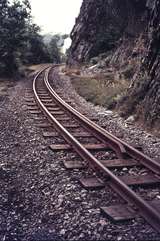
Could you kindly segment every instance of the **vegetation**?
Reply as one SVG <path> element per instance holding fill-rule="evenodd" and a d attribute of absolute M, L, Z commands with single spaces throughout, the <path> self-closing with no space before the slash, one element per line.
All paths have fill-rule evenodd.
<path fill-rule="evenodd" d="M 59 63 L 61 60 L 61 53 L 60 48 L 58 45 L 58 40 L 61 36 L 59 35 L 52 36 L 51 41 L 46 45 L 44 41 L 44 37 L 40 33 L 40 27 L 33 23 L 31 13 L 31 8 L 30 4 L 28 0 L 16 0 L 12 1 L 6 0 L 1 0 L 0 3 L 0 57 L 0 76 L 6 76 L 13 75 L 18 72 L 20 73 L 22 69 L 23 65 L 32 64 L 37 64 L 41 63 L 52 62 Z M 65 35 L 62 36 L 65 38 Z"/>
<path fill-rule="evenodd" d="M 128 81 L 121 79 L 121 81 L 115 78 L 113 73 L 111 73 L 106 75 L 100 74 L 96 76 L 91 77 L 83 76 L 84 77 L 80 76 L 75 77 L 75 74 L 72 79 L 72 83 L 78 93 L 88 101 L 89 101 L 95 104 L 95 105 L 99 105 L 112 109 L 116 106 L 117 102 L 127 88 L 129 84 Z M 72 76 L 70 72 L 69 74 L 71 76 Z"/>
<path fill-rule="evenodd" d="M 65 55 L 62 53 L 61 48 L 62 48 L 64 44 L 64 40 L 69 37 L 68 36 L 67 34 L 60 35 L 62 34 L 57 34 L 55 35 L 45 35 L 44 38 L 44 43 L 46 44 L 50 58 L 53 63 L 60 63 L 65 61 Z"/>

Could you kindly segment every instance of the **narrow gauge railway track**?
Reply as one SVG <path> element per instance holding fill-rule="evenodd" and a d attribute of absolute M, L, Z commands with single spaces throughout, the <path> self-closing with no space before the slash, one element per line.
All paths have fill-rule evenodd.
<path fill-rule="evenodd" d="M 50 124 L 39 124 L 39 127 L 53 127 L 57 132 L 45 132 L 44 137 L 54 137 L 58 135 L 62 136 L 66 143 L 65 144 L 51 145 L 50 147 L 53 151 L 62 150 L 74 150 L 81 158 L 84 162 L 69 161 L 64 163 L 66 167 L 70 169 L 75 168 L 81 168 L 86 167 L 86 163 L 94 169 L 97 173 L 97 175 L 103 175 L 103 181 L 98 178 L 84 179 L 80 180 L 82 185 L 86 188 L 103 187 L 106 183 L 125 201 L 125 205 L 122 207 L 121 213 L 126 211 L 124 220 L 137 216 L 137 212 L 141 216 L 156 230 L 160 233 L 160 203 L 146 201 L 134 191 L 132 187 L 146 186 L 154 186 L 160 184 L 160 164 L 111 134 L 88 118 L 77 111 L 60 97 L 53 89 L 49 81 L 49 77 L 52 67 L 48 67 L 40 71 L 33 80 L 33 84 L 34 100 L 30 94 L 26 98 L 32 114 L 38 114 L 43 113 Z M 149 174 L 142 176 L 116 176 L 113 170 L 115 168 L 134 167 L 134 166 L 146 168 Z M 114 207 L 101 207 L 102 211 L 115 220 L 123 220 L 123 218 L 118 218 L 119 214 L 115 214 Z M 106 159 L 102 158 L 98 153 L 102 151 L 111 152 L 112 158 Z M 37 104 L 40 110 L 37 110 Z M 45 120 L 44 118 L 37 120 Z"/>

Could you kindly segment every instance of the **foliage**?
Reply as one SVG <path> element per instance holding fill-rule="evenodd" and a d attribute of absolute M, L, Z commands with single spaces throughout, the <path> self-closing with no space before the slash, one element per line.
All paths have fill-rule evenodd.
<path fill-rule="evenodd" d="M 40 29 L 37 25 L 33 24 L 29 26 L 28 27 L 27 38 L 28 38 L 25 54 L 24 60 L 27 62 L 25 63 L 36 64 L 50 62 L 51 62 L 51 60 L 50 55 L 46 46 L 43 41 L 43 37 L 39 34 L 40 30 Z"/>
<path fill-rule="evenodd" d="M 60 63 L 61 59 L 60 50 L 58 46 L 58 42 L 59 38 L 57 38 L 56 34 L 55 37 L 54 35 L 48 45 L 48 50 L 50 54 L 50 56 L 52 60 L 52 62 L 56 63 Z"/>
<path fill-rule="evenodd" d="M 26 36 L 27 20 L 29 20 L 30 16 L 30 6 L 28 1 L 26 0 L 22 2 L 18 1 L 14 1 L 12 5 L 8 0 L 2 0 L 0 4 L 0 10 L 1 14 L 0 17 L 0 48 L 0 71 L 1 73 L 5 72 L 13 74 L 14 71 L 18 69 L 18 60 L 21 56 L 22 52 L 19 50 L 23 49 Z"/>
<path fill-rule="evenodd" d="M 12 75 L 19 71 L 23 65 L 30 64 L 36 64 L 49 62 L 60 63 L 61 59 L 61 48 L 64 42 L 63 40 L 59 46 L 60 39 L 64 40 L 68 35 L 54 35 L 49 43 L 45 45 L 42 34 L 40 36 L 40 27 L 33 23 L 31 15 L 31 8 L 29 0 L 16 0 L 12 1 L 12 3 L 8 0 L 1 0 L 0 3 L 0 65 L 0 75 Z"/>
<path fill-rule="evenodd" d="M 69 37 L 68 36 L 67 34 L 60 35 L 62 34 L 56 34 L 54 35 L 45 35 L 44 38 L 44 42 L 46 43 L 47 47 L 50 57 L 50 59 L 51 59 L 53 63 L 57 63 L 64 62 L 65 60 L 65 56 L 62 52 L 62 48 L 64 44 L 64 40 Z"/>
<path fill-rule="evenodd" d="M 123 94 L 128 87 L 128 85 L 127 81 L 123 80 L 120 81 L 115 79 L 114 73 L 111 73 L 106 76 L 100 75 L 91 77 L 83 76 L 75 78 L 75 75 L 72 79 L 72 83 L 76 90 L 78 94 L 85 98 L 86 100 L 98 105 L 106 107 L 110 109 L 115 108 L 116 105 L 118 100 Z M 72 75 L 70 72 L 70 76 L 72 77 Z"/>

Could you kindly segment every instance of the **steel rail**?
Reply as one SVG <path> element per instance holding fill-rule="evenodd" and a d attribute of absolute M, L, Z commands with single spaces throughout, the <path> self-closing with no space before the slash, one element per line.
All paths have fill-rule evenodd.
<path fill-rule="evenodd" d="M 123 158 L 124 155 L 127 154 L 140 162 L 149 169 L 153 171 L 155 173 L 159 175 L 160 173 L 160 161 L 158 162 L 152 159 L 138 150 L 128 144 L 122 140 L 118 138 L 99 126 L 76 110 L 64 101 L 58 96 L 51 86 L 48 80 L 48 78 L 46 78 L 45 82 L 46 86 L 55 99 L 62 107 L 63 108 L 74 115 L 81 123 L 85 123 L 86 127 L 90 130 L 98 137 L 102 140 L 106 142 L 106 140 L 110 142 L 107 144 L 111 144 L 112 148 L 114 147 L 120 156 L 120 151 Z M 47 75 L 49 75 L 49 71 L 53 68 L 50 68 Z"/>
<path fill-rule="evenodd" d="M 91 132 L 92 132 L 93 136 L 97 138 L 99 140 L 106 144 L 106 139 L 107 141 L 107 145 L 113 149 L 116 153 L 119 158 L 124 158 L 124 156 L 126 153 L 126 151 L 123 145 L 117 141 L 115 140 L 106 133 L 105 136 L 103 135 L 104 129 L 99 130 L 97 125 L 93 128 L 87 121 L 89 121 L 89 119 L 87 118 L 74 109 L 59 97 L 56 93 L 52 88 L 48 80 L 48 76 L 49 72 L 47 72 L 47 76 L 45 79 L 45 83 L 47 88 L 51 94 L 54 98 L 57 103 L 61 105 L 62 108 L 70 114 L 78 119 L 85 129 Z M 84 119 L 85 121 L 81 120 L 84 116 Z M 79 114 L 82 118 L 78 118 L 79 116 Z M 52 69 L 51 67 L 50 70 Z M 94 123 L 93 121 L 92 123 Z"/>
<path fill-rule="evenodd" d="M 117 190 L 122 199 L 135 205 L 141 214 L 151 226 L 159 232 L 160 232 L 160 215 L 158 214 L 156 209 L 150 205 L 144 200 L 139 196 L 122 181 L 117 177 L 107 168 L 99 161 L 78 141 L 56 120 L 43 104 L 38 96 L 36 89 L 36 80 L 37 80 L 39 76 L 44 70 L 43 70 L 39 73 L 38 73 L 34 79 L 33 84 L 33 89 L 36 101 L 38 105 L 52 123 L 55 128 L 63 137 L 84 160 L 92 164 L 93 164 L 106 175 L 110 178 L 111 187 L 112 185 Z M 45 83 L 48 76 L 48 72 L 49 71 L 45 72 Z"/>

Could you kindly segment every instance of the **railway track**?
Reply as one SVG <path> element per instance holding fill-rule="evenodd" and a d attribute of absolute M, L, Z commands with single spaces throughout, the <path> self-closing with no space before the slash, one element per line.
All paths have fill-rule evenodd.
<path fill-rule="evenodd" d="M 28 92 L 26 99 L 29 109 L 32 114 L 37 115 L 38 127 L 48 129 L 43 134 L 45 138 L 51 138 L 58 137 L 63 138 L 62 143 L 59 143 L 50 145 L 50 149 L 54 151 L 73 151 L 79 155 L 78 160 L 73 160 L 65 161 L 64 164 L 67 169 L 87 168 L 89 166 L 96 171 L 96 176 L 89 178 L 84 178 L 80 180 L 81 185 L 86 189 L 103 188 L 108 185 L 124 200 L 124 204 L 115 206 L 101 207 L 101 211 L 114 221 L 120 221 L 129 220 L 140 215 L 156 230 L 160 233 L 160 202 L 154 201 L 148 201 L 141 197 L 136 190 L 140 187 L 145 187 L 145 188 L 158 186 L 160 183 L 160 164 L 133 147 L 109 133 L 104 129 L 96 124 L 94 119 L 90 119 L 73 108 L 70 104 L 69 100 L 65 100 L 60 97 L 61 93 L 56 93 L 53 89 L 50 82 L 50 73 L 53 67 L 47 67 L 39 72 L 33 80 L 33 90 Z M 132 168 L 136 167 L 140 169 L 144 168 L 148 171 L 146 175 L 138 175 L 134 176 L 130 175 L 125 175 L 119 176 L 114 170 L 120 170 L 124 168 Z M 105 157 L 105 153 L 109 153 L 109 156 Z M 33 99 L 32 93 L 34 93 L 34 97 Z"/>

